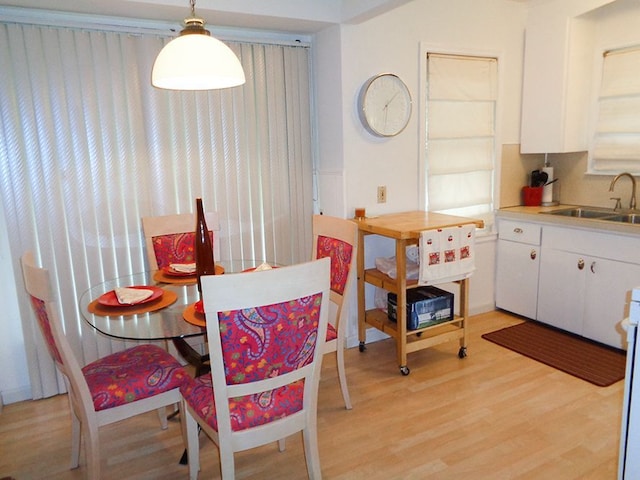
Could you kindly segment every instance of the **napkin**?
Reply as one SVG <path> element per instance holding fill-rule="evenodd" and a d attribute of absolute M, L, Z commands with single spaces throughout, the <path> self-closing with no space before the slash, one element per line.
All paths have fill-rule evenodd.
<path fill-rule="evenodd" d="M 182 263 L 170 263 L 170 268 L 177 272 L 184 273 L 195 273 L 196 271 L 196 264 L 194 263 L 180 264 Z"/>
<path fill-rule="evenodd" d="M 267 263 L 263 263 L 256 267 L 254 271 L 259 272 L 257 271 L 269 270 L 273 268 Z"/>
<path fill-rule="evenodd" d="M 121 304 L 134 304 L 139 303 L 147 299 L 154 293 L 153 290 L 121 287 L 122 288 L 115 288 L 114 291 L 118 301 Z"/>

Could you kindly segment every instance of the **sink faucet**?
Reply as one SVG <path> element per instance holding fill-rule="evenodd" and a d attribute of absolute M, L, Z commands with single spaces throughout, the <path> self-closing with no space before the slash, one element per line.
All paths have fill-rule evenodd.
<path fill-rule="evenodd" d="M 636 181 L 634 177 L 628 172 L 624 172 L 617 175 L 612 181 L 609 188 L 609 191 L 612 192 L 614 191 L 614 187 L 619 178 L 625 176 L 629 177 L 632 183 L 632 188 L 631 197 L 630 201 L 629 208 L 633 210 L 636 208 Z"/>

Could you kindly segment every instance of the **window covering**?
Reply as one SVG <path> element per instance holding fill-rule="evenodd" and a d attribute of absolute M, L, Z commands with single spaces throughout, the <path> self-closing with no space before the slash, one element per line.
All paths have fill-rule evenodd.
<path fill-rule="evenodd" d="M 593 173 L 606 173 L 615 174 L 624 171 L 640 174 L 640 45 L 606 52 L 603 57 L 602 74 L 597 113 L 592 144 L 589 153 L 589 170 Z"/>
<path fill-rule="evenodd" d="M 484 219 L 488 228 L 492 223 L 495 155 L 495 137 L 497 90 L 497 59 L 482 57 L 428 53 L 427 58 L 427 197 L 429 210 Z"/>

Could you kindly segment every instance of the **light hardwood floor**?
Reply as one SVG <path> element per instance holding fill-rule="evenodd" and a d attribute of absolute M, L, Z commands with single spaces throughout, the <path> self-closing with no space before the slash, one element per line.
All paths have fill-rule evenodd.
<path fill-rule="evenodd" d="M 458 346 L 456 341 L 409 355 L 410 376 L 400 376 L 391 340 L 370 344 L 363 354 L 356 348 L 347 350 L 346 361 L 353 410 L 345 411 L 336 376 L 334 359 L 326 356 L 319 396 L 319 444 L 324 479 L 554 479 L 616 479 L 623 386 L 623 381 L 602 389 L 480 339 L 480 334 L 522 321 L 498 311 L 470 318 L 469 356 L 461 361 L 457 356 Z M 6 405 L 0 416 L 0 477 L 12 475 L 16 480 L 39 479 L 83 479 L 84 469 L 69 470 L 70 426 L 66 395 L 48 399 Z M 183 449 L 179 420 L 172 420 L 168 430 L 162 431 L 154 412 L 101 429 L 103 474 L 105 479 L 188 479 L 187 467 L 177 464 Z M 306 479 L 300 434 L 288 438 L 286 451 L 281 453 L 274 444 L 236 455 L 237 479 Z M 216 447 L 201 434 L 201 478 L 220 478 Z"/>

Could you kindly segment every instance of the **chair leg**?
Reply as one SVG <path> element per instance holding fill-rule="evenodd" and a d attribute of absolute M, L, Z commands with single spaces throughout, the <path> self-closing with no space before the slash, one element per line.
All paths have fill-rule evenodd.
<path fill-rule="evenodd" d="M 286 439 L 284 438 L 278 440 L 278 448 L 280 452 L 283 452 L 285 450 L 286 446 Z"/>
<path fill-rule="evenodd" d="M 341 389 L 346 409 L 351 410 L 352 406 L 348 389 L 346 377 L 346 373 L 344 363 L 344 348 L 339 345 L 336 350 L 337 360 L 338 375 Z"/>
<path fill-rule="evenodd" d="M 235 476 L 234 453 L 231 445 L 231 441 L 224 441 L 220 440 L 218 447 L 219 449 L 221 472 L 221 476 L 222 480 L 234 480 Z"/>
<path fill-rule="evenodd" d="M 71 407 L 72 438 L 71 451 L 71 469 L 78 468 L 79 464 L 80 457 L 81 439 L 81 428 L 82 426 L 80 420 L 73 409 Z"/>
<path fill-rule="evenodd" d="M 306 462 L 309 480 L 321 480 L 322 476 L 320 462 L 317 435 L 317 429 L 315 423 L 312 425 L 310 424 L 302 431 L 305 455 Z"/>
<path fill-rule="evenodd" d="M 161 428 L 165 431 L 168 427 L 167 416 L 166 411 L 166 407 L 164 406 L 157 409 L 157 413 L 161 424 Z"/>
<path fill-rule="evenodd" d="M 199 463 L 199 447 L 198 424 L 184 402 L 182 404 L 182 423 L 183 435 L 186 439 L 187 452 L 189 468 L 189 476 L 190 480 L 197 480 L 200 468 Z"/>
<path fill-rule="evenodd" d="M 98 427 L 97 425 L 86 425 L 84 429 L 84 441 L 86 454 L 87 470 L 89 479 L 100 479 L 100 447 Z"/>

